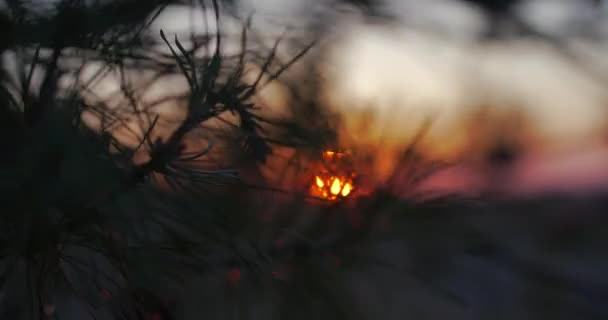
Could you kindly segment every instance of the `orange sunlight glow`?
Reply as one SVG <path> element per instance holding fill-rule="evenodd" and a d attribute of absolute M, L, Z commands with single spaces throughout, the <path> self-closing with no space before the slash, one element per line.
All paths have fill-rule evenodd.
<path fill-rule="evenodd" d="M 341 197 L 344 198 L 350 195 L 354 189 L 352 179 L 348 177 L 341 177 L 331 176 L 325 180 L 320 176 L 316 175 L 315 178 L 315 182 L 311 189 L 311 194 L 327 200 L 336 200 Z"/>
<path fill-rule="evenodd" d="M 311 195 L 328 200 L 336 200 L 340 198 L 345 198 L 352 194 L 354 187 L 354 180 L 353 182 L 354 173 L 347 172 L 347 166 L 343 160 L 347 157 L 345 153 L 333 151 L 325 151 L 323 154 L 323 164 L 320 169 L 320 172 L 314 176 L 313 182 L 311 185 Z"/>

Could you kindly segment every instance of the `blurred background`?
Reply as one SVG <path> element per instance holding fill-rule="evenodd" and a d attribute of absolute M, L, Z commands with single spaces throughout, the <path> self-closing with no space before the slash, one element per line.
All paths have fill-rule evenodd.
<path fill-rule="evenodd" d="M 335 115 L 341 120 L 332 122 L 341 146 L 364 146 L 367 151 L 374 150 L 374 161 L 368 169 L 380 184 L 397 168 L 399 150 L 409 143 L 426 120 L 432 123 L 418 147 L 427 157 L 459 164 L 435 176 L 425 184 L 425 188 L 476 193 L 486 189 L 496 180 L 508 194 L 526 194 L 551 191 L 584 192 L 608 188 L 608 94 L 608 2 L 585 0 L 521 0 L 517 1 L 413 0 L 347 1 L 325 0 L 234 0 L 223 20 L 252 18 L 251 26 L 256 35 L 270 44 L 281 36 L 287 38 L 280 47 L 279 53 L 288 54 L 308 39 L 318 40 L 313 50 L 285 75 L 283 83 L 269 86 L 261 93 L 267 110 L 275 116 L 295 116 L 314 122 L 294 110 L 295 103 L 289 89 L 310 90 L 310 80 L 319 84 L 312 92 L 318 108 Z M 167 11 L 156 21 L 157 27 L 176 32 L 203 28 L 202 10 L 176 6 Z M 488 175 L 488 161 L 508 162 L 509 171 L 498 177 Z M 234 32 L 240 30 L 235 22 Z"/>

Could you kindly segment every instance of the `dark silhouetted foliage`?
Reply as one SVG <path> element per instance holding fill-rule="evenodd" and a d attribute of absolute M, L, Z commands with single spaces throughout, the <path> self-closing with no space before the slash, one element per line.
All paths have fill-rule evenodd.
<path fill-rule="evenodd" d="M 329 115 L 323 113 L 316 93 L 316 73 L 307 81 L 305 90 L 290 92 L 299 117 L 279 121 L 262 116 L 255 95 L 310 51 L 312 44 L 307 43 L 285 61 L 278 59 L 278 44 L 267 51 L 249 48 L 249 21 L 243 21 L 237 53 L 225 49 L 221 10 L 233 1 L 178 2 L 143 0 L 88 1 L 58 0 L 42 11 L 29 2 L 12 0 L 0 17 L 0 50 L 4 58 L 0 72 L 0 203 L 0 319 L 421 319 L 606 319 L 608 312 L 603 300 L 608 292 L 603 250 L 606 244 L 604 200 L 581 201 L 588 206 L 584 212 L 553 199 L 506 203 L 450 198 L 424 202 L 395 196 L 390 187 L 404 180 L 409 188 L 422 181 L 445 164 L 427 161 L 415 150 L 417 139 L 401 155 L 406 171 L 370 195 L 331 203 L 300 194 L 244 181 L 236 164 L 263 165 L 277 145 L 315 153 L 336 142 Z M 185 4 L 212 12 L 216 31 L 191 36 L 151 33 L 150 25 L 168 5 Z M 142 97 L 159 83 L 168 85 L 183 79 L 185 92 L 145 103 Z M 94 88 L 95 81 L 113 75 L 119 102 L 99 98 Z M 168 101 L 181 112 L 178 121 L 155 108 Z M 251 64 L 260 67 L 249 82 L 244 80 Z M 91 65 L 100 67 L 89 77 L 82 76 Z M 226 125 L 212 128 L 205 125 L 213 121 Z M 223 114 L 233 116 L 234 122 L 222 118 Z"/>

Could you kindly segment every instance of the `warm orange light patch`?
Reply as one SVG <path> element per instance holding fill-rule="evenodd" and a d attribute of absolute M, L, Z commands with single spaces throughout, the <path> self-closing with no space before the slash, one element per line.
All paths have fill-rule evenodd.
<path fill-rule="evenodd" d="M 318 188 L 322 188 L 326 185 L 325 184 L 321 178 L 317 176 L 315 178 L 316 180 L 316 184 Z"/>
<path fill-rule="evenodd" d="M 325 179 L 320 176 L 315 176 L 315 182 L 311 189 L 311 193 L 316 196 L 329 200 L 335 200 L 341 197 L 346 197 L 350 195 L 354 189 L 352 179 L 349 177 L 341 177 L 331 176 Z"/>
<path fill-rule="evenodd" d="M 313 182 L 311 185 L 311 194 L 318 197 L 329 200 L 336 200 L 340 198 L 344 198 L 352 194 L 354 187 L 354 183 L 353 179 L 355 175 L 354 173 L 348 171 L 348 164 L 344 161 L 346 157 L 345 153 L 333 151 L 325 151 L 323 154 L 323 164 L 319 171 L 320 171 L 314 178 Z"/>
<path fill-rule="evenodd" d="M 348 182 L 346 182 L 342 188 L 341 196 L 342 195 L 344 197 L 348 196 L 352 190 L 352 185 Z"/>

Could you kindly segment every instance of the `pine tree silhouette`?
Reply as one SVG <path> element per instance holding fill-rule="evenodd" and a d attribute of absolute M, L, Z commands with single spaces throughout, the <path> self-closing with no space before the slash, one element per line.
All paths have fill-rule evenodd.
<path fill-rule="evenodd" d="M 41 12 L 27 1 L 12 0 L 0 17 L 0 49 L 5 59 L 0 70 L 0 201 L 0 319 L 389 319 L 420 318 L 431 319 L 564 318 L 605 319 L 608 315 L 603 299 L 608 292 L 603 255 L 606 239 L 603 201 L 588 203 L 585 211 L 554 199 L 508 203 L 485 203 L 477 199 L 447 198 L 422 203 L 397 197 L 387 189 L 347 202 L 320 203 L 298 194 L 282 199 L 269 188 L 251 188 L 229 163 L 220 167 L 206 166 L 207 158 L 217 152 L 220 137 L 230 153 L 257 165 L 265 161 L 276 144 L 314 150 L 334 142 L 322 120 L 320 128 L 304 126 L 302 121 L 274 121 L 258 115 L 254 95 L 309 51 L 311 45 L 305 45 L 286 62 L 279 61 L 276 46 L 267 52 L 251 52 L 248 47 L 248 21 L 244 21 L 238 54 L 224 52 L 220 11 L 225 4 L 202 0 L 186 4 L 213 11 L 218 31 L 186 39 L 165 33 L 151 34 L 150 23 L 169 5 L 182 3 L 157 0 L 57 1 Z M 168 76 L 180 76 L 187 84 L 186 92 L 141 105 L 143 93 Z M 417 183 L 429 174 L 413 143 L 403 154 L 403 162 L 408 165 L 407 182 Z M 95 98 L 94 81 L 115 74 L 121 101 L 115 105 Z M 215 136 L 203 124 L 230 112 L 238 120 L 226 126 L 228 134 Z M 182 108 L 183 118 L 173 122 L 153 107 L 169 101 Z M 152 83 L 134 84 L 127 80 L 133 70 L 153 73 Z M 301 111 L 319 111 L 312 84 Z M 252 83 L 242 81 L 251 62 L 263 67 Z M 94 75 L 69 82 L 91 65 L 101 65 Z M 271 124 L 282 134 L 271 137 L 262 129 Z M 97 125 L 84 122 L 87 114 Z M 130 142 L 118 133 L 137 138 Z"/>

